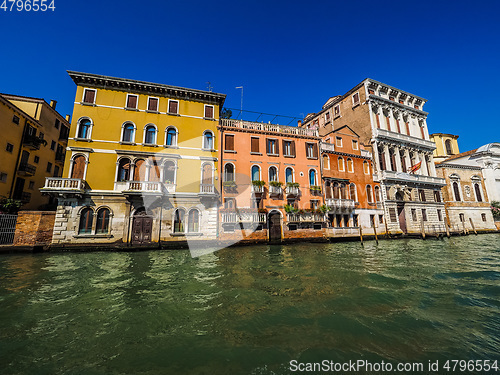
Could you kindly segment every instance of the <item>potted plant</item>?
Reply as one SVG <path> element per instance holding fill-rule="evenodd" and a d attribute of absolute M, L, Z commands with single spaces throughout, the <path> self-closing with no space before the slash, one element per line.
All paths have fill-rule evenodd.
<path fill-rule="evenodd" d="M 224 181 L 223 184 L 224 187 L 233 188 L 237 187 L 236 186 L 236 185 L 235 181 Z"/>
<path fill-rule="evenodd" d="M 252 181 L 252 185 L 253 185 L 257 187 L 261 187 L 265 186 L 265 181 L 259 180 L 254 180 Z"/>
<path fill-rule="evenodd" d="M 324 204 L 322 205 L 318 208 L 318 210 L 319 212 L 317 213 L 322 213 L 323 214 L 327 212 L 329 208 Z"/>
<path fill-rule="evenodd" d="M 299 187 L 299 183 L 295 182 L 287 182 L 287 187 L 294 187 L 298 188 Z"/>
<path fill-rule="evenodd" d="M 275 187 L 281 187 L 283 183 L 278 181 L 270 181 L 269 185 Z"/>
<path fill-rule="evenodd" d="M 292 205 L 288 204 L 283 207 L 286 213 L 289 213 L 293 214 L 298 212 L 299 210 Z"/>

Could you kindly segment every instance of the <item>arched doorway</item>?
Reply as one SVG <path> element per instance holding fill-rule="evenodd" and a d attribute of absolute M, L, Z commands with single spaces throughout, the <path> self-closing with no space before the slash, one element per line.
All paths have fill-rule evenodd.
<path fill-rule="evenodd" d="M 73 160 L 73 166 L 71 174 L 71 178 L 79 179 L 83 179 L 84 175 L 85 167 L 85 157 L 82 155 L 77 155 Z"/>
<path fill-rule="evenodd" d="M 279 212 L 277 211 L 272 211 L 271 213 L 270 211 L 268 218 L 269 240 L 272 241 L 281 241 L 281 216 Z"/>
<path fill-rule="evenodd" d="M 153 217 L 147 214 L 144 208 L 139 208 L 134 214 L 132 228 L 132 244 L 143 244 L 150 243 L 152 238 L 152 231 Z"/>

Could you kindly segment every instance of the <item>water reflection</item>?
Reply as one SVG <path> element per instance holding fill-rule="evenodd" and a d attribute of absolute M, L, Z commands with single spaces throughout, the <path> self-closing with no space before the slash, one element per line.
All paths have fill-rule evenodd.
<path fill-rule="evenodd" d="M 0 257 L 0 351 L 5 354 L 0 360 L 2 373 L 96 373 L 215 373 L 219 374 L 258 373 L 288 373 L 287 364 L 292 358 L 302 361 L 365 359 L 373 360 L 418 361 L 453 358 L 494 359 L 500 346 L 500 301 L 500 235 L 484 235 L 437 240 L 409 240 L 338 244 L 298 244 L 291 246 L 242 247 L 223 250 L 193 259 L 187 251 L 157 251 L 153 252 L 53 254 Z"/>

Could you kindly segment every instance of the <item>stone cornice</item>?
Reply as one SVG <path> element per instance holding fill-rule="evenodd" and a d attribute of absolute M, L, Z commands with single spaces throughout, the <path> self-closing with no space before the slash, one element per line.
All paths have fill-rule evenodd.
<path fill-rule="evenodd" d="M 375 106 L 394 111 L 398 111 L 404 116 L 405 114 L 414 116 L 419 117 L 426 118 L 429 112 L 427 112 L 410 107 L 391 100 L 387 99 L 371 94 L 368 97 L 367 102 Z"/>

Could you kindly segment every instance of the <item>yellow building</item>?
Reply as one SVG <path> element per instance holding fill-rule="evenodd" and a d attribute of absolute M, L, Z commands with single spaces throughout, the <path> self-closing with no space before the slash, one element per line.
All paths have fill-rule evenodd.
<path fill-rule="evenodd" d="M 0 198 L 8 198 L 23 201 L 22 210 L 47 209 L 53 202 L 49 196 L 43 196 L 39 189 L 44 186 L 45 178 L 49 176 L 61 176 L 65 157 L 65 151 L 69 129 L 69 122 L 55 110 L 56 102 L 52 100 L 50 105 L 43 99 L 4 94 L 0 94 L 0 131 L 2 135 L 0 153 Z"/>
<path fill-rule="evenodd" d="M 53 244 L 73 243 L 148 244 L 154 242 L 216 239 L 218 195 L 215 185 L 217 166 L 217 128 L 219 111 L 225 101 L 225 95 L 211 92 L 106 76 L 68 71 L 77 86 L 67 157 L 62 178 L 48 179 L 43 190 L 60 198 L 53 238 Z"/>
<path fill-rule="evenodd" d="M 436 144 L 436 148 L 433 153 L 434 157 L 434 162 L 439 163 L 452 156 L 460 154 L 458 143 L 458 135 L 447 134 L 441 133 L 434 133 L 430 135 L 430 140 Z"/>

